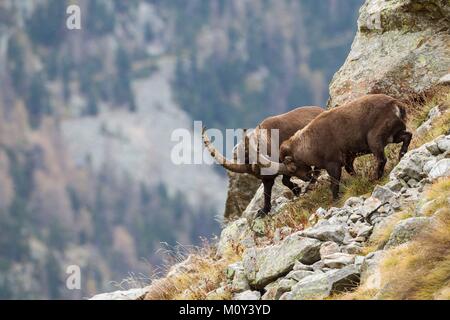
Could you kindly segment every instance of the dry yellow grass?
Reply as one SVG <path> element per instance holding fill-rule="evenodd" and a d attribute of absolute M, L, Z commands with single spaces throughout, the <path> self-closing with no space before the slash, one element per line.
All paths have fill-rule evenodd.
<path fill-rule="evenodd" d="M 150 287 L 150 291 L 145 296 L 145 300 L 202 300 L 206 299 L 208 294 L 218 288 L 226 279 L 225 271 L 227 266 L 241 259 L 239 250 L 230 249 L 230 251 L 225 253 L 222 258 L 218 259 L 214 248 L 207 243 L 201 248 L 189 249 L 189 255 L 176 253 L 176 261 L 182 261 L 183 267 L 175 265 L 175 268 L 178 267 L 178 271 L 165 277 L 153 280 Z M 218 300 L 226 300 L 231 299 L 231 292 L 226 290 L 209 297 Z"/>

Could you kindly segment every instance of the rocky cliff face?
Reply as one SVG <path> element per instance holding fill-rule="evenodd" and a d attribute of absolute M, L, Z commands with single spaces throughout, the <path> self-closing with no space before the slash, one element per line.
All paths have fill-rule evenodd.
<path fill-rule="evenodd" d="M 391 1 L 383 0 L 369 0 L 361 7 L 358 22 L 358 32 L 353 42 L 351 50 L 344 64 L 334 77 L 330 86 L 330 98 L 328 106 L 333 107 L 367 93 L 386 93 L 398 98 L 404 98 L 413 93 L 420 93 L 436 84 L 439 79 L 450 71 L 450 3 L 445 0 L 395 0 Z"/>

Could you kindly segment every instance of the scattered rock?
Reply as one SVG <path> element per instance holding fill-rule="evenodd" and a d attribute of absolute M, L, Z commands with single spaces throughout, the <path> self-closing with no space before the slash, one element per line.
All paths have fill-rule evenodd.
<path fill-rule="evenodd" d="M 450 151 L 450 136 L 442 136 L 436 140 L 437 145 L 441 152 L 442 153 L 449 151 Z"/>
<path fill-rule="evenodd" d="M 388 249 L 401 244 L 409 241 L 415 237 L 421 230 L 429 224 L 431 218 L 421 217 L 413 217 L 401 221 L 397 224 L 392 232 L 386 245 L 384 249 Z"/>
<path fill-rule="evenodd" d="M 275 230 L 273 239 L 274 243 L 278 243 L 279 242 L 288 236 L 293 232 L 292 228 L 285 226 L 286 227 L 278 228 Z"/>
<path fill-rule="evenodd" d="M 297 282 L 310 275 L 314 274 L 314 272 L 312 271 L 298 270 L 294 271 L 293 269 L 285 278 L 286 279 L 291 279 L 296 281 Z"/>
<path fill-rule="evenodd" d="M 240 292 L 245 291 L 250 289 L 250 287 L 244 271 L 243 263 L 241 262 L 236 262 L 236 263 L 229 265 L 226 272 L 227 273 L 227 277 L 230 282 L 231 290 L 234 292 Z"/>
<path fill-rule="evenodd" d="M 320 250 L 320 256 L 322 260 L 325 256 L 327 256 L 336 253 L 340 252 L 340 248 L 338 244 L 334 242 L 329 241 L 322 243 Z"/>
<path fill-rule="evenodd" d="M 437 178 L 450 176 L 450 159 L 442 159 L 435 164 L 429 173 L 429 177 L 432 179 L 437 179 Z"/>
<path fill-rule="evenodd" d="M 381 289 L 381 278 L 380 263 L 385 254 L 383 251 L 376 251 L 376 252 L 369 254 L 364 260 L 361 266 L 361 284 L 367 289 Z"/>
<path fill-rule="evenodd" d="M 324 273 L 317 273 L 307 277 L 298 282 L 297 284 L 292 287 L 290 298 L 297 300 L 320 299 L 328 298 L 332 293 L 341 292 L 353 288 L 359 284 L 359 271 L 357 267 L 353 265 L 351 265 L 342 269 L 334 270 Z"/>
<path fill-rule="evenodd" d="M 245 247 L 251 247 L 255 245 L 252 234 L 252 230 L 250 229 L 246 218 L 242 218 L 228 224 L 222 231 L 219 241 L 217 245 L 217 255 L 220 257 L 229 250 L 233 250 L 233 247 L 239 244 Z"/>
<path fill-rule="evenodd" d="M 148 292 L 148 288 L 139 288 L 137 289 L 133 289 L 121 291 L 117 291 L 109 293 L 105 293 L 96 295 L 90 298 L 90 300 L 137 300 L 143 297 Z"/>
<path fill-rule="evenodd" d="M 280 244 L 268 246 L 261 248 L 250 248 L 244 251 L 243 262 L 245 273 L 251 285 L 257 288 L 261 288 L 281 276 L 289 272 L 293 267 L 297 260 L 306 264 L 311 264 L 320 259 L 319 251 L 321 242 L 317 240 L 303 237 L 298 232 L 284 239 Z"/>
<path fill-rule="evenodd" d="M 348 265 L 353 264 L 355 260 L 355 256 L 350 254 L 345 253 L 341 253 L 337 252 L 339 253 L 334 253 L 327 256 L 322 259 L 323 262 L 325 267 L 328 267 L 334 269 L 338 269 Z"/>
<path fill-rule="evenodd" d="M 328 221 L 324 220 L 325 221 L 321 221 L 311 228 L 306 230 L 302 232 L 306 237 L 318 239 L 322 241 L 331 241 L 341 243 L 343 242 L 345 235 L 345 229 L 343 225 L 330 224 Z"/>
<path fill-rule="evenodd" d="M 447 74 L 443 76 L 439 79 L 438 84 L 445 85 L 446 85 L 450 84 L 450 73 Z"/>
<path fill-rule="evenodd" d="M 344 204 L 344 206 L 351 207 L 361 205 L 364 201 L 364 199 L 360 197 L 350 197 L 349 200 L 348 198 Z"/>
<path fill-rule="evenodd" d="M 277 281 L 270 284 L 264 288 L 265 292 L 261 299 L 264 300 L 278 300 L 285 293 L 291 290 L 292 286 L 298 283 L 294 280 L 290 279 L 281 279 Z"/>
<path fill-rule="evenodd" d="M 260 300 L 261 298 L 261 293 L 257 291 L 254 291 L 249 290 L 236 294 L 233 298 L 233 300 Z"/>
<path fill-rule="evenodd" d="M 293 269 L 294 271 L 299 270 L 311 271 L 313 270 L 312 266 L 308 265 L 306 265 L 300 262 L 301 261 L 296 261 L 294 266 Z"/>
<path fill-rule="evenodd" d="M 377 185 L 372 193 L 372 197 L 373 197 L 379 200 L 383 203 L 389 202 L 391 199 L 397 196 L 397 194 L 387 187 Z"/>

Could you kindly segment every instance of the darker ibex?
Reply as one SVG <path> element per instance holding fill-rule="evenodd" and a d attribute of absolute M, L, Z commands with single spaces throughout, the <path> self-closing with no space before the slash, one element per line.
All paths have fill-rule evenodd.
<path fill-rule="evenodd" d="M 400 150 L 399 159 L 407 152 L 411 140 L 412 134 L 406 130 L 405 120 L 406 116 L 406 106 L 398 100 L 383 94 L 370 94 L 338 107 L 322 113 L 309 124 L 282 144 L 280 148 L 280 159 L 283 163 L 275 163 L 263 157 L 265 163 L 260 165 L 275 167 L 278 173 L 288 176 L 296 176 L 302 179 L 310 176 L 310 168 L 325 169 L 332 179 L 331 186 L 334 200 L 338 197 L 342 166 L 346 167 L 347 171 L 353 172 L 352 162 L 355 156 L 372 153 L 377 161 L 376 179 L 382 178 L 386 161 L 384 150 L 385 146 L 390 143 L 403 143 Z"/>
<path fill-rule="evenodd" d="M 267 154 L 271 153 L 272 138 L 271 140 L 271 129 L 278 129 L 278 147 L 284 141 L 288 139 L 299 130 L 303 128 L 316 117 L 324 111 L 321 107 L 301 107 L 280 115 L 270 117 L 261 122 L 257 129 L 250 134 L 245 136 L 244 141 L 240 142 L 235 148 L 234 161 L 228 160 L 214 148 L 204 130 L 203 133 L 203 139 L 206 147 L 215 160 L 225 168 L 236 173 L 247 173 L 255 176 L 262 180 L 264 187 L 264 207 L 258 211 L 258 214 L 265 214 L 271 211 L 271 193 L 275 179 L 278 174 L 263 175 L 258 164 L 249 164 L 247 159 L 242 163 L 237 163 L 237 152 L 244 150 L 248 155 L 248 145 L 249 141 L 260 140 L 258 136 L 263 129 L 268 135 L 265 137 Z M 297 185 L 290 181 L 290 176 L 284 175 L 282 179 L 283 184 L 289 188 L 295 195 L 299 195 L 300 189 Z"/>

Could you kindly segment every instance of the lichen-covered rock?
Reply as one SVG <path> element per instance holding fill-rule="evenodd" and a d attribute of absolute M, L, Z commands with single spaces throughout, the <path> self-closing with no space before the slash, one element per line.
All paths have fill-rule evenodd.
<path fill-rule="evenodd" d="M 334 242 L 330 241 L 329 241 L 322 243 L 320 250 L 320 255 L 321 259 L 332 254 L 337 253 L 340 251 L 340 248 L 338 244 Z"/>
<path fill-rule="evenodd" d="M 299 270 L 294 270 L 290 272 L 286 275 L 285 279 L 291 279 L 296 281 L 297 282 L 308 276 L 312 275 L 314 273 L 313 271 Z"/>
<path fill-rule="evenodd" d="M 372 197 L 379 199 L 382 203 L 384 203 L 388 202 L 393 198 L 397 196 L 397 194 L 390 189 L 386 187 L 377 185 L 372 193 Z"/>
<path fill-rule="evenodd" d="M 345 235 L 345 227 L 341 224 L 332 224 L 326 220 L 321 221 L 311 228 L 306 230 L 302 231 L 303 235 L 307 237 L 312 238 L 318 239 L 322 241 L 331 241 L 341 243 L 343 242 Z"/>
<path fill-rule="evenodd" d="M 450 7 L 447 0 L 393 0 L 389 1 L 367 0 L 361 9 L 358 21 L 358 31 L 353 43 L 350 53 L 341 69 L 334 76 L 330 86 L 330 97 L 329 106 L 334 107 L 368 93 L 385 93 L 398 98 L 404 98 L 407 93 L 418 93 L 435 85 L 441 77 L 447 74 L 450 68 L 450 35 L 448 31 L 448 21 L 450 14 Z"/>
<path fill-rule="evenodd" d="M 287 187 L 283 185 L 281 181 L 282 177 L 280 176 L 275 179 L 275 182 L 272 188 L 272 195 L 271 199 L 272 209 L 269 215 L 272 215 L 279 211 L 284 204 L 294 197 L 293 193 Z M 251 200 L 246 208 L 243 213 L 242 216 L 249 219 L 253 219 L 257 213 L 257 211 L 263 207 L 264 203 L 264 189 L 262 183 L 256 191 L 254 196 Z M 292 181 L 299 185 L 302 190 L 305 190 L 307 183 L 306 183 L 294 178 Z"/>
<path fill-rule="evenodd" d="M 226 271 L 227 277 L 227 278 L 230 282 L 231 290 L 234 292 L 240 292 L 245 291 L 250 289 L 250 287 L 244 271 L 243 265 L 241 261 L 240 261 L 233 264 L 229 265 Z"/>
<path fill-rule="evenodd" d="M 432 179 L 438 179 L 436 178 L 446 177 L 450 176 L 450 159 L 442 159 L 436 163 L 430 171 L 428 176 Z"/>
<path fill-rule="evenodd" d="M 442 153 L 450 151 L 450 135 L 446 135 L 448 136 L 443 136 L 437 139 L 436 140 L 437 145 L 441 152 Z"/>
<path fill-rule="evenodd" d="M 254 246 L 253 233 L 249 226 L 248 219 L 242 218 L 228 224 L 222 231 L 219 241 L 217 245 L 217 254 L 219 257 L 226 253 L 230 250 L 234 250 L 233 247 L 240 246 L 245 247 L 243 248 Z"/>
<path fill-rule="evenodd" d="M 291 290 L 292 286 L 296 284 L 298 282 L 297 281 L 290 279 L 281 279 L 279 280 L 274 282 L 268 285 L 264 288 L 265 292 L 261 298 L 261 300 L 278 300 L 285 293 Z"/>
<path fill-rule="evenodd" d="M 343 267 L 354 263 L 355 261 L 355 256 L 351 254 L 337 252 L 324 257 L 322 260 L 324 264 L 324 266 L 330 268 L 334 269 L 338 269 Z"/>
<path fill-rule="evenodd" d="M 251 285 L 257 288 L 262 288 L 272 281 L 289 272 L 293 267 L 296 261 L 300 261 L 306 264 L 311 264 L 320 259 L 319 252 L 321 242 L 317 240 L 303 237 L 298 234 L 300 233 L 296 233 L 283 240 L 280 244 L 257 248 L 250 248 L 244 251 L 243 262 L 245 273 Z"/>
<path fill-rule="evenodd" d="M 261 184 L 260 180 L 253 176 L 248 174 L 239 174 L 231 172 L 228 172 L 229 180 L 227 198 L 225 206 L 224 219 L 228 221 L 241 217 L 244 211 L 254 196 L 256 191 Z"/>
<path fill-rule="evenodd" d="M 424 217 L 413 217 L 401 221 L 395 226 L 393 230 L 385 247 L 385 250 L 401 244 L 407 242 L 411 240 L 425 227 L 430 223 L 430 218 Z"/>
<path fill-rule="evenodd" d="M 360 273 L 358 267 L 351 265 L 341 269 L 333 270 L 323 273 L 316 273 L 303 279 L 293 286 L 289 297 L 290 299 L 299 300 L 324 299 L 336 292 L 342 292 L 351 288 L 353 288 L 359 284 L 359 277 Z"/>
<path fill-rule="evenodd" d="M 113 292 L 100 294 L 94 296 L 89 299 L 91 300 L 137 300 L 143 298 L 148 291 L 148 288 L 136 288 L 138 289 L 133 289 Z"/>
<path fill-rule="evenodd" d="M 367 289 L 381 289 L 381 278 L 380 263 L 385 254 L 383 251 L 376 251 L 376 252 L 369 254 L 364 260 L 361 266 L 361 284 Z"/>
<path fill-rule="evenodd" d="M 248 290 L 234 295 L 233 300 L 260 300 L 261 296 L 261 293 L 258 291 L 254 291 Z"/>

